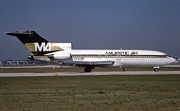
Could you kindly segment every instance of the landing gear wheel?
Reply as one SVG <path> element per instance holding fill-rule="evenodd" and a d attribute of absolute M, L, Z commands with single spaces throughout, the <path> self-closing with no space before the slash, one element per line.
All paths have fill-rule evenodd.
<path fill-rule="evenodd" d="M 158 68 L 154 68 L 154 72 L 158 72 Z"/>
<path fill-rule="evenodd" d="M 91 68 L 87 67 L 84 69 L 84 72 L 91 72 Z"/>

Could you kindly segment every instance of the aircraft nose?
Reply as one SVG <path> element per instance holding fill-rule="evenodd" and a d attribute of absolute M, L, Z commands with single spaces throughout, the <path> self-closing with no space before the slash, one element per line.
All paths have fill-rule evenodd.
<path fill-rule="evenodd" d="M 175 63 L 176 61 L 176 59 L 172 57 L 171 57 L 169 61 L 169 64 Z"/>

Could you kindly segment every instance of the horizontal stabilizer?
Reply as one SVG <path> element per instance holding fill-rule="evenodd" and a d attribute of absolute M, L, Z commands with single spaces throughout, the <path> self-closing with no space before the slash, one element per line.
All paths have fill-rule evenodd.
<path fill-rule="evenodd" d="M 40 36 L 34 31 L 16 31 L 14 32 L 6 32 L 7 35 L 16 36 L 23 44 L 28 43 L 39 42 L 37 43 L 47 42 L 48 42 L 48 41 Z"/>

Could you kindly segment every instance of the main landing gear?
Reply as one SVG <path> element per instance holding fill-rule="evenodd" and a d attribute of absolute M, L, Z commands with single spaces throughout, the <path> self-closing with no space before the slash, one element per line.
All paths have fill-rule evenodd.
<path fill-rule="evenodd" d="M 84 72 L 91 72 L 92 68 L 93 69 L 95 68 L 91 66 L 87 66 L 86 68 L 85 66 Z"/>

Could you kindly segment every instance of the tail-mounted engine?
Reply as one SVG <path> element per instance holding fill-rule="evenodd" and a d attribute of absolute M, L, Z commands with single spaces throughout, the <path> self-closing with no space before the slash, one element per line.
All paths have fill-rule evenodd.
<path fill-rule="evenodd" d="M 71 58 L 71 54 L 69 53 L 59 53 L 61 54 L 57 54 L 49 55 L 48 58 L 53 59 L 61 60 L 66 59 L 67 59 Z"/>

